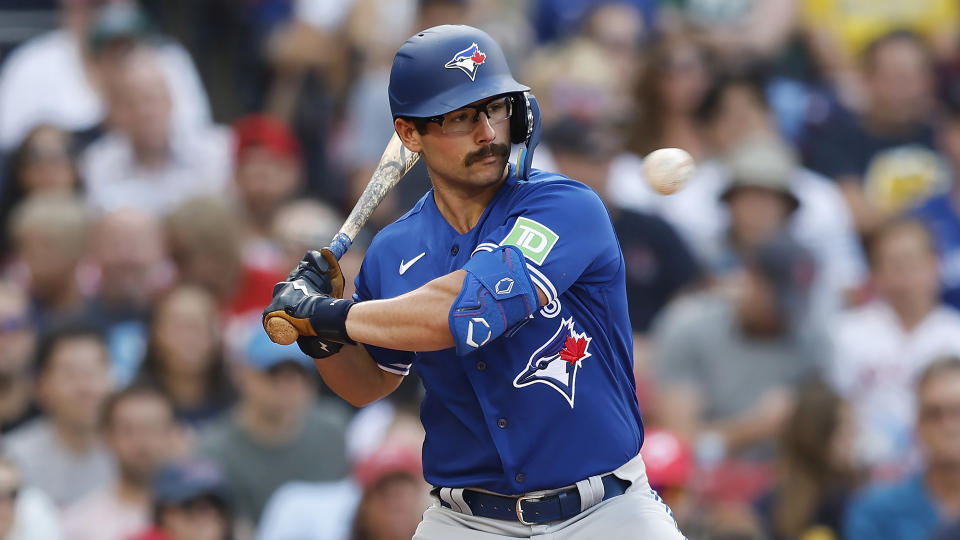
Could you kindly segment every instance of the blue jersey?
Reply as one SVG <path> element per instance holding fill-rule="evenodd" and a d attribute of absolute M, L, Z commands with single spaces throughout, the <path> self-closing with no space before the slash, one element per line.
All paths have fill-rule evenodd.
<path fill-rule="evenodd" d="M 462 268 L 473 254 L 503 244 L 514 244 L 524 253 L 532 280 L 548 297 L 549 302 L 512 336 L 504 335 L 469 354 L 458 357 L 453 349 L 416 353 L 366 346 L 382 370 L 405 375 L 414 363 L 426 389 L 420 417 L 426 432 L 423 454 L 425 480 L 436 486 L 481 488 L 508 495 L 566 486 L 594 475 L 609 472 L 637 455 L 642 442 L 642 425 L 635 392 L 632 356 L 632 336 L 626 299 L 624 260 L 606 208 L 598 195 L 585 185 L 556 174 L 533 170 L 528 180 L 518 180 L 513 168 L 473 229 L 460 235 L 438 211 L 431 189 L 410 211 L 375 235 L 356 280 L 356 300 L 388 298 L 416 289 L 431 280 Z"/>

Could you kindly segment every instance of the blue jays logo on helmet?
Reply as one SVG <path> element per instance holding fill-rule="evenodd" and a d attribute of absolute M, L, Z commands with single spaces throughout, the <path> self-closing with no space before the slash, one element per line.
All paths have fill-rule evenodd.
<path fill-rule="evenodd" d="M 517 82 L 513 77 L 502 49 L 491 36 L 479 29 L 462 25 L 442 25 L 423 30 L 412 36 L 397 50 L 391 70 L 388 91 L 392 116 L 426 118 L 447 113 L 474 102 L 497 95 L 530 91 L 528 87 Z"/>
<path fill-rule="evenodd" d="M 562 319 L 555 334 L 532 354 L 524 370 L 519 373 L 513 383 L 516 389 L 538 383 L 546 384 L 555 389 L 566 398 L 572 409 L 574 405 L 576 377 L 583 360 L 593 355 L 588 350 L 592 339 L 583 332 L 576 332 L 573 318 Z"/>
<path fill-rule="evenodd" d="M 460 69 L 469 76 L 472 81 L 475 79 L 478 68 L 485 62 L 486 56 L 479 48 L 478 44 L 475 41 L 471 46 L 456 53 L 451 60 L 446 63 L 444 67 L 450 69 Z"/>

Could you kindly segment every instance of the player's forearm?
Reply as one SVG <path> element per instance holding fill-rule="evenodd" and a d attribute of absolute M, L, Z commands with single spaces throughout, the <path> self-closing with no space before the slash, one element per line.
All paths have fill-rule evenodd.
<path fill-rule="evenodd" d="M 389 373 L 379 368 L 361 344 L 357 346 L 344 346 L 339 353 L 329 358 L 315 359 L 316 366 L 325 383 L 338 395 L 353 405 L 359 407 L 371 403 L 392 393 L 400 383 L 402 376 Z"/>
<path fill-rule="evenodd" d="M 347 333 L 354 341 L 391 349 L 422 352 L 446 349 L 454 346 L 454 340 L 450 330 L 448 317 L 452 305 L 461 290 L 466 272 L 459 270 L 434 280 L 415 290 L 394 298 L 361 302 L 352 307 L 346 321 Z"/>

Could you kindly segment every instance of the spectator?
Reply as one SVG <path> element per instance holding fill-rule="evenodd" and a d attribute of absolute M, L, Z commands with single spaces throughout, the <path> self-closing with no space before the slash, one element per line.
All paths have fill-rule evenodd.
<path fill-rule="evenodd" d="M 815 379 L 803 385 L 798 392 L 796 404 L 780 435 L 781 440 L 778 479 L 774 488 L 760 499 L 756 506 L 772 539 L 805 538 L 819 533 L 835 538 L 842 536 L 843 518 L 853 491 L 858 486 L 859 474 L 854 446 L 856 427 L 850 405 L 821 379 Z"/>
<path fill-rule="evenodd" d="M 0 74 L 0 151 L 15 147 L 36 124 L 48 122 L 68 131 L 80 131 L 92 128 L 104 120 L 105 110 L 97 73 L 105 68 L 102 61 L 97 63 L 92 49 L 94 35 L 102 43 L 109 41 L 108 36 L 126 35 L 131 38 L 143 39 L 142 28 L 123 29 L 125 24 L 135 23 L 141 19 L 129 16 L 133 2 L 126 0 L 111 3 L 121 4 L 104 9 L 105 0 L 61 2 L 61 27 L 27 41 L 6 58 Z M 174 89 L 177 124 L 190 125 L 209 122 L 210 115 L 206 97 L 190 58 L 180 45 L 168 41 L 154 43 L 167 83 Z"/>
<path fill-rule="evenodd" d="M 24 291 L 11 282 L 0 280 L 0 433 L 7 433 L 35 417 L 38 413 L 33 397 L 34 378 L 31 367 L 34 356 L 37 337 L 35 327 L 29 315 L 29 301 Z"/>
<path fill-rule="evenodd" d="M 954 2 L 941 0 L 920 0 L 883 6 L 876 3 L 854 3 L 835 0 L 800 0 L 800 17 L 799 22 L 807 47 L 819 69 L 848 105 L 861 106 L 865 97 L 856 73 L 856 62 L 873 41 L 893 31 L 908 29 L 916 33 L 935 54 L 942 58 L 955 54 L 960 24 L 960 11 Z"/>
<path fill-rule="evenodd" d="M 305 482 L 288 482 L 275 491 L 264 510 L 258 529 L 258 540 L 283 540 L 291 537 L 300 540 L 348 540 L 364 485 L 381 472 L 390 472 L 398 469 L 422 478 L 419 456 L 424 439 L 424 432 L 418 416 L 423 394 L 423 388 L 418 376 L 407 376 L 395 392 L 383 399 L 361 409 L 351 420 L 347 433 L 348 455 L 354 464 L 353 474 L 339 481 Z M 310 510 L 318 507 L 330 510 L 324 516 Z"/>
<path fill-rule="evenodd" d="M 118 478 L 114 483 L 87 495 L 69 506 L 63 514 L 63 527 L 66 536 L 72 540 L 126 540 L 150 524 L 150 483 L 158 469 L 170 459 L 179 446 L 172 404 L 159 390 L 148 387 L 129 387 L 110 396 L 103 407 L 101 427 L 105 440 L 117 462 Z"/>
<path fill-rule="evenodd" d="M 284 123 L 267 115 L 250 115 L 235 121 L 233 127 L 235 142 L 235 163 L 234 178 L 243 225 L 244 259 L 251 265 L 263 266 L 269 270 L 289 270 L 283 263 L 276 244 L 272 239 L 271 228 L 281 206 L 292 198 L 302 188 L 301 153 L 299 143 Z"/>
<path fill-rule="evenodd" d="M 163 287 L 167 286 L 172 277 L 172 268 L 167 264 L 163 233 L 160 223 L 152 215 L 132 209 L 124 209 L 101 215 L 93 226 L 90 253 L 99 272 L 98 288 L 91 305 L 89 317 L 105 328 L 113 362 L 113 377 L 115 386 L 121 387 L 129 384 L 136 374 L 146 349 L 149 317 L 154 303 Z"/>
<path fill-rule="evenodd" d="M 222 471 L 216 464 L 202 460 L 191 459 L 164 466 L 156 475 L 153 484 L 153 526 L 141 534 L 133 536 L 131 540 L 233 540 L 232 512 L 229 503 L 230 491 Z"/>
<path fill-rule="evenodd" d="M 726 162 L 732 177 L 720 197 L 729 212 L 730 222 L 723 241 L 708 266 L 715 275 L 724 276 L 738 268 L 743 257 L 774 237 L 787 233 L 789 221 L 800 204 L 790 185 L 790 179 L 796 167 L 791 152 L 776 140 L 748 141 L 732 151 Z"/>
<path fill-rule="evenodd" d="M 948 192 L 931 197 L 912 210 L 911 214 L 926 223 L 935 241 L 940 261 L 939 267 L 942 298 L 944 302 L 956 309 L 960 309 L 960 213 L 958 209 L 960 205 L 960 100 L 960 96 L 954 96 L 947 105 L 944 120 L 940 127 L 938 140 L 943 153 L 950 165 L 952 176 L 952 186 Z"/>
<path fill-rule="evenodd" d="M 109 371 L 110 361 L 103 336 L 97 331 L 80 325 L 55 330 L 44 337 L 39 347 L 37 357 L 37 397 L 45 415 L 15 430 L 5 437 L 5 449 L 20 468 L 26 485 L 37 487 L 50 495 L 58 506 L 63 507 L 110 482 L 114 475 L 114 465 L 98 431 L 98 413 L 110 389 Z"/>
<path fill-rule="evenodd" d="M 392 3 L 388 9 L 384 2 L 359 0 L 355 4 L 345 36 L 357 50 L 363 50 L 364 58 L 353 81 L 344 97 L 345 105 L 344 119 L 336 137 L 329 142 L 332 152 L 339 159 L 332 165 L 345 171 L 346 181 L 341 183 L 346 189 L 326 179 L 320 187 L 314 181 L 314 192 L 325 200 L 347 211 L 359 197 L 377 166 L 386 143 L 394 133 L 387 91 L 394 44 L 405 40 L 406 36 L 392 33 L 408 34 L 438 24 L 471 24 L 471 16 L 483 10 L 473 10 L 465 0 L 436 0 L 400 1 Z M 399 217 L 423 195 L 431 186 L 423 165 L 414 167 L 376 209 L 370 221 L 373 230 L 383 227 Z M 389 32 L 373 36 L 365 28 L 383 26 L 390 19 Z"/>
<path fill-rule="evenodd" d="M 378 450 L 357 466 L 355 476 L 364 491 L 355 512 L 351 540 L 403 540 L 414 535 L 421 520 L 423 512 L 429 505 L 429 488 L 423 480 L 419 455 L 410 452 L 403 448 L 384 447 Z"/>
<path fill-rule="evenodd" d="M 868 247 L 872 276 L 878 297 L 869 304 L 844 314 L 834 326 L 835 359 L 832 365 L 832 378 L 838 389 L 854 406 L 860 432 L 858 449 L 861 459 L 880 477 L 901 476 L 915 464 L 917 456 L 912 438 L 914 413 L 910 384 L 917 373 L 936 356 L 960 353 L 960 314 L 940 302 L 936 253 L 929 233 L 922 222 L 910 219 L 898 219 L 883 225 L 872 235 Z"/>
<path fill-rule="evenodd" d="M 960 515 L 956 501 L 960 499 L 960 358 L 946 357 L 930 363 L 920 374 L 916 384 L 917 433 L 923 446 L 926 462 L 921 471 L 898 483 L 887 485 L 877 485 L 866 490 L 854 500 L 846 519 L 844 537 L 850 540 L 891 540 L 928 538 Z"/>
<path fill-rule="evenodd" d="M 929 52 L 913 33 L 895 32 L 879 38 L 870 45 L 864 55 L 863 74 L 868 97 L 866 109 L 856 115 L 836 114 L 810 129 L 805 151 L 808 166 L 838 182 L 852 212 L 857 230 L 862 234 L 868 234 L 885 219 L 900 212 L 909 205 L 947 188 L 946 172 L 935 151 L 934 132 L 929 120 L 935 100 L 933 85 L 933 70 Z"/>
<path fill-rule="evenodd" d="M 223 466 L 231 486 L 235 511 L 238 519 L 256 527 L 269 496 L 283 483 L 293 480 L 326 481 L 339 479 L 348 473 L 345 444 L 346 413 L 339 402 L 317 402 L 313 361 L 297 350 L 272 343 L 260 327 L 259 319 L 253 328 L 237 367 L 237 378 L 241 399 L 233 411 L 208 428 L 199 442 L 198 451 Z"/>
<path fill-rule="evenodd" d="M 746 57 L 760 57 L 769 59 L 782 53 L 793 34 L 799 0 L 768 0 L 761 2 L 714 3 L 693 0 L 667 0 L 661 3 L 661 31 L 668 33 L 686 33 L 703 42 L 727 61 L 736 61 Z"/>
<path fill-rule="evenodd" d="M 112 128 L 85 149 L 80 159 L 80 167 L 90 203 L 99 209 L 112 210 L 128 206 L 163 216 L 192 196 L 222 193 L 226 186 L 231 164 L 229 133 L 222 128 L 206 126 L 176 132 L 173 120 L 172 99 L 155 53 L 144 47 L 125 53 L 109 86 L 107 97 Z"/>
<path fill-rule="evenodd" d="M 712 75 L 709 62 L 708 51 L 695 41 L 684 35 L 662 37 L 649 48 L 648 58 L 635 90 L 636 107 L 630 135 L 630 150 L 639 156 L 644 156 L 656 149 L 664 147 L 677 147 L 685 149 L 698 161 L 705 155 L 704 141 L 694 122 L 694 113 L 709 86 Z"/>
<path fill-rule="evenodd" d="M 679 300 L 667 310 L 654 328 L 654 338 L 657 345 L 654 374 L 657 380 L 658 397 L 654 413 L 664 427 L 693 442 L 699 459 L 713 462 L 725 456 L 768 459 L 775 439 L 790 411 L 795 385 L 816 371 L 827 352 L 827 342 L 820 328 L 804 315 L 815 267 L 807 251 L 788 238 L 780 237 L 765 243 L 747 258 L 740 288 L 730 297 L 714 293 L 703 293 Z"/>
<path fill-rule="evenodd" d="M 178 207 L 167 219 L 167 230 L 171 253 L 181 280 L 202 285 L 212 292 L 228 320 L 254 314 L 258 320 L 263 307 L 270 302 L 273 285 L 285 277 L 284 271 L 275 269 L 267 270 L 244 262 L 240 221 L 225 203 L 214 198 L 206 197 L 191 200 Z"/>
<path fill-rule="evenodd" d="M 819 270 L 814 302 L 816 311 L 829 315 L 845 305 L 845 295 L 860 287 L 866 273 L 862 254 L 847 204 L 834 182 L 796 164 L 794 152 L 778 133 L 765 95 L 763 78 L 756 68 L 747 68 L 720 75 L 710 87 L 696 111 L 698 126 L 709 148 L 709 157 L 699 163 L 696 175 L 683 190 L 669 197 L 661 197 L 636 179 L 636 174 L 619 174 L 611 179 L 611 192 L 622 199 L 627 206 L 655 211 L 675 227 L 688 242 L 700 261 L 708 264 L 718 260 L 718 248 L 727 242 L 730 220 L 728 208 L 722 202 L 721 196 L 730 183 L 733 163 L 746 164 L 756 171 L 755 164 L 742 158 L 754 151 L 768 157 L 762 163 L 780 163 L 779 167 L 789 167 L 788 187 L 800 204 L 789 218 L 789 232 L 816 257 Z"/>
<path fill-rule="evenodd" d="M 653 13 L 646 13 L 634 2 L 619 0 L 605 0 L 590 7 L 583 20 L 579 34 L 583 38 L 597 44 L 602 50 L 606 60 L 619 75 L 618 85 L 623 92 L 629 92 L 638 82 L 639 74 L 643 64 L 642 57 L 638 59 L 638 52 L 642 50 L 651 36 L 646 26 L 645 19 Z"/>
<path fill-rule="evenodd" d="M 216 417 L 232 404 L 235 393 L 227 372 L 223 354 L 218 310 L 213 296 L 205 289 L 192 285 L 179 285 L 169 291 L 157 301 L 153 315 L 146 354 L 138 375 L 138 382 L 159 388 L 172 399 L 177 419 L 194 428 L 199 428 Z"/>
<path fill-rule="evenodd" d="M 57 509 L 48 496 L 39 489 L 23 485 L 18 468 L 14 462 L 0 455 L 0 538 L 7 540 L 59 540 L 63 537 L 58 522 Z"/>
<path fill-rule="evenodd" d="M 648 0 L 627 0 L 598 2 L 587 0 L 536 0 L 532 5 L 531 23 L 534 25 L 539 42 L 562 42 L 583 29 L 585 22 L 589 22 L 589 17 L 598 5 L 615 4 L 623 4 L 641 14 L 646 27 L 650 30 L 654 29 L 655 17 L 659 2 Z"/>
<path fill-rule="evenodd" d="M 313 482 L 290 481 L 280 486 L 269 499 L 257 529 L 257 540 L 349 540 L 357 506 L 362 494 L 362 489 L 351 476 L 337 481 Z M 317 512 L 316 508 L 324 508 L 324 513 Z"/>
<path fill-rule="evenodd" d="M 16 261 L 20 262 L 31 298 L 32 316 L 40 332 L 61 321 L 83 316 L 89 307 L 88 299 L 83 296 L 78 279 L 78 269 L 88 246 L 89 211 L 80 200 L 69 196 L 50 194 L 38 194 L 22 202 L 11 215 L 10 230 L 13 236 Z"/>
<path fill-rule="evenodd" d="M 346 202 L 349 183 L 338 171 L 329 158 L 341 153 L 331 149 L 337 139 L 333 134 L 340 111 L 337 106 L 363 91 L 351 76 L 362 77 L 363 63 L 382 55 L 371 55 L 355 42 L 351 33 L 355 32 L 372 40 L 382 40 L 391 44 L 403 39 L 412 16 L 413 2 L 406 0 L 387 3 L 363 0 L 338 0 L 321 3 L 303 1 L 293 2 L 288 23 L 277 29 L 266 44 L 264 53 L 272 71 L 264 102 L 254 110 L 264 110 L 286 122 L 296 134 L 306 151 L 303 156 L 303 165 L 310 192 L 338 204 Z M 369 14 L 375 18 L 364 20 L 360 14 Z M 380 144 L 381 152 L 386 138 Z"/>
<path fill-rule="evenodd" d="M 0 226 L 6 227 L 12 210 L 23 200 L 36 193 L 76 194 L 79 189 L 79 185 L 70 136 L 65 132 L 50 125 L 40 125 L 30 131 L 19 145 L 13 152 L 0 180 L 1 191 L 0 196 Z M 4 234 L 0 241 L 0 262 L 6 257 L 9 248 L 8 239 Z"/>
<path fill-rule="evenodd" d="M 317 200 L 300 198 L 284 204 L 282 208 L 276 212 L 271 227 L 271 236 L 278 243 L 284 254 L 283 269 L 291 269 L 297 266 L 306 251 L 327 244 L 338 231 L 344 216 L 330 206 Z M 345 257 L 354 251 L 350 249 Z M 345 275 L 354 275 L 345 271 Z"/>

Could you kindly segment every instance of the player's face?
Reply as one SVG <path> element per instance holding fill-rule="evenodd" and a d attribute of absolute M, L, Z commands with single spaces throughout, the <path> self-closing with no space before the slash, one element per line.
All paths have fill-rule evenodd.
<path fill-rule="evenodd" d="M 504 107 L 510 107 L 505 97 L 481 100 L 443 116 L 442 124 L 434 121 L 428 122 L 426 133 L 420 137 L 422 154 L 434 182 L 469 188 L 481 188 L 496 185 L 505 178 L 510 149 L 509 115 L 504 118 Z M 486 113 L 479 110 L 485 108 Z"/>

